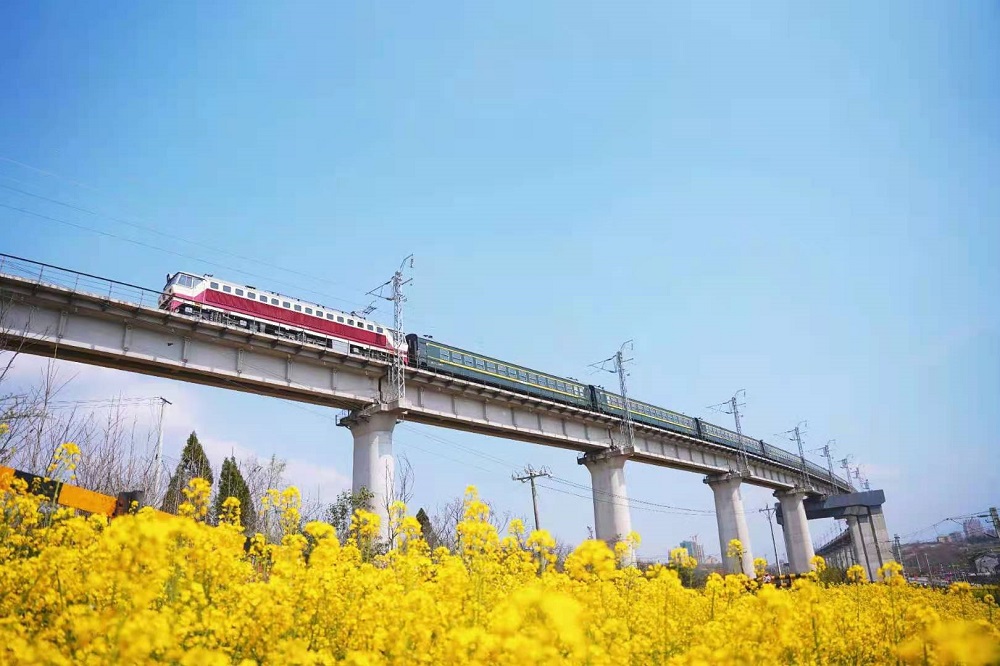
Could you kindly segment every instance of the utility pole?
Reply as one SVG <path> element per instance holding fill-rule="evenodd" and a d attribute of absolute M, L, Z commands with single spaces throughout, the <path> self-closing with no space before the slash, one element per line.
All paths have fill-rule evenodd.
<path fill-rule="evenodd" d="M 722 403 L 708 407 L 719 412 L 734 416 L 735 425 L 739 447 L 739 456 L 742 469 L 740 473 L 745 476 L 749 476 L 749 462 L 742 433 L 740 407 L 746 406 L 745 399 L 746 394 L 745 389 L 740 389 L 728 400 Z M 739 402 L 739 396 L 742 392 L 744 402 Z"/>
<path fill-rule="evenodd" d="M 802 487 L 806 488 L 810 487 L 807 470 L 806 460 L 804 456 L 804 451 L 801 436 L 801 428 L 808 425 L 806 421 L 802 421 L 796 425 L 794 429 L 785 432 L 784 434 L 794 434 L 789 439 L 797 442 L 798 450 L 800 459 L 802 479 Z"/>
<path fill-rule="evenodd" d="M 157 445 L 155 459 L 153 491 L 153 496 L 147 499 L 147 502 L 154 501 L 158 499 L 162 461 L 163 429 L 163 424 L 166 406 L 172 404 L 171 402 L 161 396 L 159 399 L 161 402 L 157 430 Z"/>
<path fill-rule="evenodd" d="M 851 487 L 851 481 L 852 475 L 850 469 L 849 463 L 849 459 L 850 458 L 846 457 L 838 462 L 845 471 L 846 479 L 849 487 Z"/>
<path fill-rule="evenodd" d="M 900 537 L 897 533 L 894 536 L 894 543 L 895 557 L 897 562 L 901 564 L 903 563 L 902 550 L 901 551 Z"/>
<path fill-rule="evenodd" d="M 534 523 L 536 531 L 540 529 L 539 524 L 539 512 L 537 498 L 537 492 L 535 483 L 535 479 L 539 477 L 551 477 L 550 472 L 545 468 L 538 470 L 534 469 L 529 465 L 524 468 L 522 477 L 515 473 L 511 475 L 513 480 L 522 482 L 529 481 L 531 489 L 534 515 Z"/>
<path fill-rule="evenodd" d="M 766 514 L 769 525 L 777 570 L 779 578 L 782 574 L 782 571 L 780 561 L 777 550 L 772 520 L 772 514 L 777 510 L 772 506 L 768 505 L 763 509 L 758 510 Z"/>
<path fill-rule="evenodd" d="M 994 528 L 996 534 L 998 539 L 1000 539 L 1000 516 L 996 507 L 990 507 L 989 512 Z"/>
<path fill-rule="evenodd" d="M 405 334 L 403 330 L 403 305 L 407 299 L 403 292 L 403 287 L 412 282 L 412 278 L 404 279 L 404 270 L 408 262 L 411 271 L 413 267 L 413 254 L 405 258 L 391 279 L 367 294 L 390 301 L 394 303 L 393 334 L 393 342 L 394 352 L 389 369 L 389 394 L 385 396 L 387 402 L 395 400 L 399 402 L 401 407 L 405 399 L 405 381 L 406 349 Z M 385 287 L 391 287 L 391 295 L 387 296 L 382 293 Z"/>
<path fill-rule="evenodd" d="M 631 362 L 634 358 L 625 358 L 626 349 L 630 354 L 634 349 L 632 340 L 627 340 L 613 356 L 590 366 L 596 369 L 614 373 L 618 375 L 622 400 L 622 419 L 620 427 L 621 433 L 625 443 L 625 450 L 630 454 L 634 449 L 634 425 L 627 391 L 625 363 Z M 612 440 L 612 449 L 618 450 L 622 448 Z M 612 364 L 609 369 L 608 363 Z"/>
<path fill-rule="evenodd" d="M 836 439 L 830 439 L 822 449 L 822 453 L 827 460 L 828 464 L 828 470 L 830 482 L 836 494 L 836 486 L 833 468 L 831 446 L 836 443 Z"/>

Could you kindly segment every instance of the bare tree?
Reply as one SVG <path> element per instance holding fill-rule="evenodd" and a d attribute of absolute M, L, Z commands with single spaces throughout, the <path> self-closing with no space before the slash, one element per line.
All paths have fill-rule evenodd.
<path fill-rule="evenodd" d="M 381 507 L 390 519 L 386 531 L 386 539 L 390 548 L 394 546 L 397 535 L 397 526 L 392 523 L 391 516 L 391 507 L 397 501 L 407 505 L 412 499 L 414 492 L 415 477 L 412 465 L 408 458 L 405 454 L 400 454 L 396 459 L 396 468 L 394 477 L 387 477 L 387 487 L 390 487 L 390 491 L 385 498 L 385 505 Z"/>
<path fill-rule="evenodd" d="M 457 526 L 464 519 L 465 509 L 465 502 L 463 497 L 456 497 L 442 505 L 439 505 L 434 515 L 430 520 L 434 534 L 438 544 L 454 551 L 458 544 Z M 509 524 L 514 516 L 509 510 L 497 511 L 495 505 L 491 501 L 483 500 L 489 509 L 487 520 L 497 531 L 501 536 L 506 533 Z"/>
<path fill-rule="evenodd" d="M 273 453 L 268 460 L 263 463 L 255 456 L 250 456 L 239 461 L 238 466 L 250 493 L 258 519 L 257 529 L 268 538 L 274 540 L 280 539 L 280 529 L 272 519 L 271 512 L 263 505 L 263 499 L 268 490 L 281 488 L 284 484 L 284 475 L 287 464 L 285 460 L 279 458 Z"/>

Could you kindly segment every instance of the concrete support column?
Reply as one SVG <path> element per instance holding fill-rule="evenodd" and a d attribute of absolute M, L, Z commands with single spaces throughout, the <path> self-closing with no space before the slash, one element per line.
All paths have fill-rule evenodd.
<path fill-rule="evenodd" d="M 374 512 L 380 516 L 383 535 L 388 535 L 388 505 L 391 500 L 394 483 L 394 460 L 392 448 L 392 434 L 397 419 L 393 413 L 377 412 L 368 416 L 360 417 L 354 415 L 340 422 L 350 429 L 354 439 L 352 485 L 352 492 L 358 493 L 363 487 L 373 494 L 372 503 Z"/>
<path fill-rule="evenodd" d="M 708 477 L 703 481 L 713 489 L 721 550 L 721 555 L 726 564 L 726 573 L 743 573 L 750 577 L 754 576 L 750 539 L 740 489 L 742 478 L 739 474 L 729 473 L 723 475 Z M 727 556 L 728 544 L 733 539 L 738 539 L 743 547 L 742 561 Z"/>
<path fill-rule="evenodd" d="M 605 451 L 595 454 L 587 454 L 578 459 L 579 463 L 585 465 L 591 473 L 596 538 L 604 540 L 611 548 L 632 531 L 624 472 L 624 464 L 630 455 L 614 451 Z"/>
<path fill-rule="evenodd" d="M 893 544 L 888 532 L 881 506 L 869 507 L 869 518 L 878 557 L 880 562 L 880 566 L 891 560 L 895 559 L 893 552 Z"/>
<path fill-rule="evenodd" d="M 862 524 L 857 515 L 847 515 L 846 518 L 851 536 L 851 543 L 856 563 L 864 568 L 869 580 L 875 580 L 877 570 L 877 566 L 872 570 L 868 552 L 868 545 L 865 540 L 862 528 Z"/>
<path fill-rule="evenodd" d="M 807 494 L 805 490 L 795 488 L 788 491 L 778 491 L 773 494 L 781 503 L 782 519 L 782 528 L 790 567 L 793 573 L 808 573 L 811 569 L 811 560 L 814 555 L 814 551 L 809 530 L 807 516 L 803 502 Z"/>

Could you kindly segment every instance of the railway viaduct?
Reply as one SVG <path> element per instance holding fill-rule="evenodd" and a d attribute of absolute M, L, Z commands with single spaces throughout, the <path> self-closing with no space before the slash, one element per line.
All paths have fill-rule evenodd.
<path fill-rule="evenodd" d="M 384 402 L 381 398 L 388 368 L 385 363 L 351 354 L 347 350 L 303 343 L 161 310 L 156 306 L 160 292 L 0 254 L 0 303 L 5 346 L 28 353 L 347 410 L 350 414 L 338 421 L 353 433 L 353 488 L 365 487 L 383 499 L 392 485 L 394 466 L 392 439 L 395 424 L 404 420 L 572 450 L 591 473 L 596 537 L 612 543 L 632 530 L 624 472 L 625 462 L 656 465 L 702 474 L 714 495 L 721 551 L 725 554 L 730 539 L 738 539 L 746 546 L 742 561 L 730 558 L 726 569 L 752 574 L 752 553 L 740 488 L 745 483 L 773 489 L 781 511 L 786 549 L 793 572 L 808 572 L 813 549 L 809 533 L 807 508 L 815 498 L 838 497 L 849 505 L 854 491 L 846 481 L 816 468 L 796 465 L 797 455 L 776 460 L 742 452 L 696 437 L 635 424 L 634 448 L 624 451 L 615 440 L 619 419 L 571 406 L 414 368 L 406 368 L 406 399 Z"/>

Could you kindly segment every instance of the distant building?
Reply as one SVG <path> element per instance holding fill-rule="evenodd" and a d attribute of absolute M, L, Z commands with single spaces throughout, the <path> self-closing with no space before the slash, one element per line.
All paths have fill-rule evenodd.
<path fill-rule="evenodd" d="M 680 541 L 680 547 L 685 549 L 688 553 L 688 555 L 696 559 L 700 563 L 705 562 L 704 546 L 695 541 Z"/>
<path fill-rule="evenodd" d="M 949 533 L 950 542 L 958 543 L 963 542 L 964 538 L 963 532 L 956 531 Z"/>
<path fill-rule="evenodd" d="M 985 529 L 981 521 L 975 516 L 964 521 L 963 526 L 965 536 L 967 540 L 984 537 L 986 534 Z"/>

